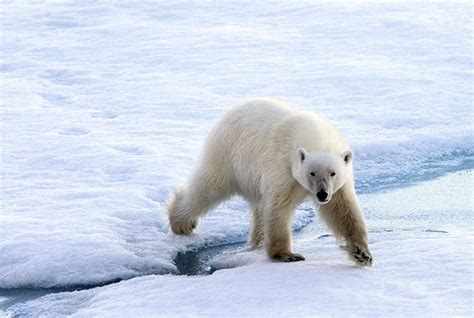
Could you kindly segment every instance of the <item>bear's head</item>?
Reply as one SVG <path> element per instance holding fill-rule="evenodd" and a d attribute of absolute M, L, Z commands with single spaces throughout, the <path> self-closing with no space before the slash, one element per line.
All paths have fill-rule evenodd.
<path fill-rule="evenodd" d="M 332 195 L 342 187 L 352 176 L 352 166 L 353 152 L 348 150 L 339 155 L 331 153 L 308 153 L 304 148 L 298 148 L 295 160 L 293 167 L 293 177 L 306 189 L 312 193 L 318 203 L 323 204 L 328 203 L 331 199 Z"/>

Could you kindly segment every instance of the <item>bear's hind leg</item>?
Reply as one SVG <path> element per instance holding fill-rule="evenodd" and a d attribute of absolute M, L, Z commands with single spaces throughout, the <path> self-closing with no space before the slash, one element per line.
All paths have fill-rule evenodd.
<path fill-rule="evenodd" d="M 230 183 L 226 178 L 221 175 L 213 175 L 207 171 L 198 171 L 193 177 L 190 182 L 185 188 L 177 190 L 168 202 L 168 215 L 171 228 L 175 234 L 191 234 L 196 227 L 200 218 L 210 210 L 226 199 L 231 195 Z"/>
<path fill-rule="evenodd" d="M 191 215 L 191 213 L 182 213 L 186 211 L 183 207 L 183 203 L 184 199 L 185 191 L 184 189 L 178 189 L 170 198 L 167 203 L 168 215 L 170 225 L 173 233 L 178 234 L 191 234 L 197 225 L 198 219 Z"/>

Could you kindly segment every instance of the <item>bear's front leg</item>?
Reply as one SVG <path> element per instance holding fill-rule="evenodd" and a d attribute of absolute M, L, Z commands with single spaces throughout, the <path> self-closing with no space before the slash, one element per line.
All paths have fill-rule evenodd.
<path fill-rule="evenodd" d="M 266 207 L 264 221 L 265 243 L 267 253 L 270 258 L 275 261 L 290 262 L 305 260 L 304 256 L 300 254 L 291 252 L 291 232 L 292 218 L 294 211 L 294 207 L 290 200 L 273 200 L 273 202 Z"/>
<path fill-rule="evenodd" d="M 321 215 L 336 236 L 343 237 L 346 241 L 346 248 L 349 255 L 358 265 L 365 266 L 371 266 L 373 261 L 368 245 L 368 235 L 364 217 L 355 193 L 353 186 L 349 185 L 345 185 L 334 194 L 330 202 L 320 206 L 319 210 Z"/>

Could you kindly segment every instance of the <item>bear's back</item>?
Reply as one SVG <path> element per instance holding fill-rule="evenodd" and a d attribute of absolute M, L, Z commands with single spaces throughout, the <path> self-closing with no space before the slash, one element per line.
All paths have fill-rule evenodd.
<path fill-rule="evenodd" d="M 249 199 L 259 191 L 260 179 L 263 172 L 264 163 L 267 159 L 268 146 L 272 144 L 273 131 L 284 121 L 294 115 L 295 110 L 286 104 L 277 100 L 268 98 L 259 98 L 250 101 L 242 105 L 235 107 L 225 114 L 212 130 L 209 135 L 204 151 L 204 160 L 207 164 L 216 168 L 222 173 L 231 175 L 235 189 L 238 193 L 243 194 Z"/>
<path fill-rule="evenodd" d="M 258 98 L 250 101 L 242 105 L 235 107 L 225 114 L 213 129 L 209 136 L 209 142 L 215 143 L 222 149 L 227 149 L 228 153 L 238 152 L 240 157 L 244 156 L 253 157 L 267 145 L 269 144 L 270 132 L 278 125 L 287 118 L 291 117 L 295 112 L 293 108 L 282 102 L 271 98 Z"/>
<path fill-rule="evenodd" d="M 322 117 L 314 113 L 298 111 L 285 103 L 271 98 L 258 98 L 233 108 L 223 116 L 210 133 L 204 151 L 204 162 L 206 167 L 213 167 L 218 173 L 230 176 L 238 193 L 243 194 L 248 198 L 258 194 L 262 178 L 273 170 L 277 170 L 281 173 L 287 173 L 289 179 L 291 175 L 291 162 L 296 153 L 296 149 L 302 147 L 311 152 L 327 151 L 341 154 L 348 147 L 344 139 L 338 130 Z"/>

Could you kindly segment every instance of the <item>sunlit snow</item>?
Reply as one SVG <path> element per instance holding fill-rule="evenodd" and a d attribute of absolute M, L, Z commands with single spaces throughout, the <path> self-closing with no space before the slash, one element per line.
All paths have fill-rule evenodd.
<path fill-rule="evenodd" d="M 186 313 L 198 315 L 202 308 L 193 303 L 216 296 L 203 313 L 214 316 L 226 309 L 237 315 L 244 309 L 256 316 L 271 305 L 275 314 L 310 314 L 313 306 L 334 306 L 326 314 L 370 315 L 391 314 L 396 307 L 405 315 L 437 313 L 472 315 L 472 206 L 472 173 L 449 173 L 473 168 L 472 103 L 473 94 L 472 3 L 337 4 L 297 1 L 186 2 L 182 1 L 127 2 L 121 1 L 31 2 L 3 1 L 1 7 L 1 125 L 0 308 L 12 306 L 12 295 L 33 294 L 32 288 L 66 288 L 92 286 L 133 278 L 129 281 L 77 293 L 53 294 L 25 304 L 17 303 L 11 312 L 34 316 L 54 310 L 57 315 L 77 313 L 82 316 L 124 313 L 153 315 Z M 246 240 L 249 226 L 247 204 L 239 198 L 226 202 L 206 217 L 194 235 L 187 237 L 170 236 L 164 211 L 167 196 L 187 179 L 199 158 L 200 149 L 212 125 L 228 109 L 255 96 L 274 96 L 300 108 L 320 112 L 344 132 L 355 153 L 356 183 L 368 220 L 376 266 L 366 271 L 354 267 L 337 248 L 323 225 L 313 215 L 311 202 L 304 203 L 295 216 L 295 247 L 302 249 L 309 261 L 295 265 L 268 263 L 261 254 L 245 251 L 231 259 L 215 258 L 214 266 L 251 265 L 229 270 L 220 270 L 210 276 L 193 278 L 159 274 L 176 273 L 173 257 L 180 251 Z M 236 294 L 217 293 L 248 276 L 252 280 L 235 284 L 241 309 L 218 304 Z M 279 302 L 302 285 L 294 308 Z M 257 283 L 263 290 L 249 304 L 242 300 Z M 189 303 L 176 310 L 183 297 L 189 297 Z M 200 288 L 207 291 L 192 297 L 188 294 Z M 375 297 L 374 305 L 363 297 Z M 282 288 L 269 303 L 278 286 Z"/>

